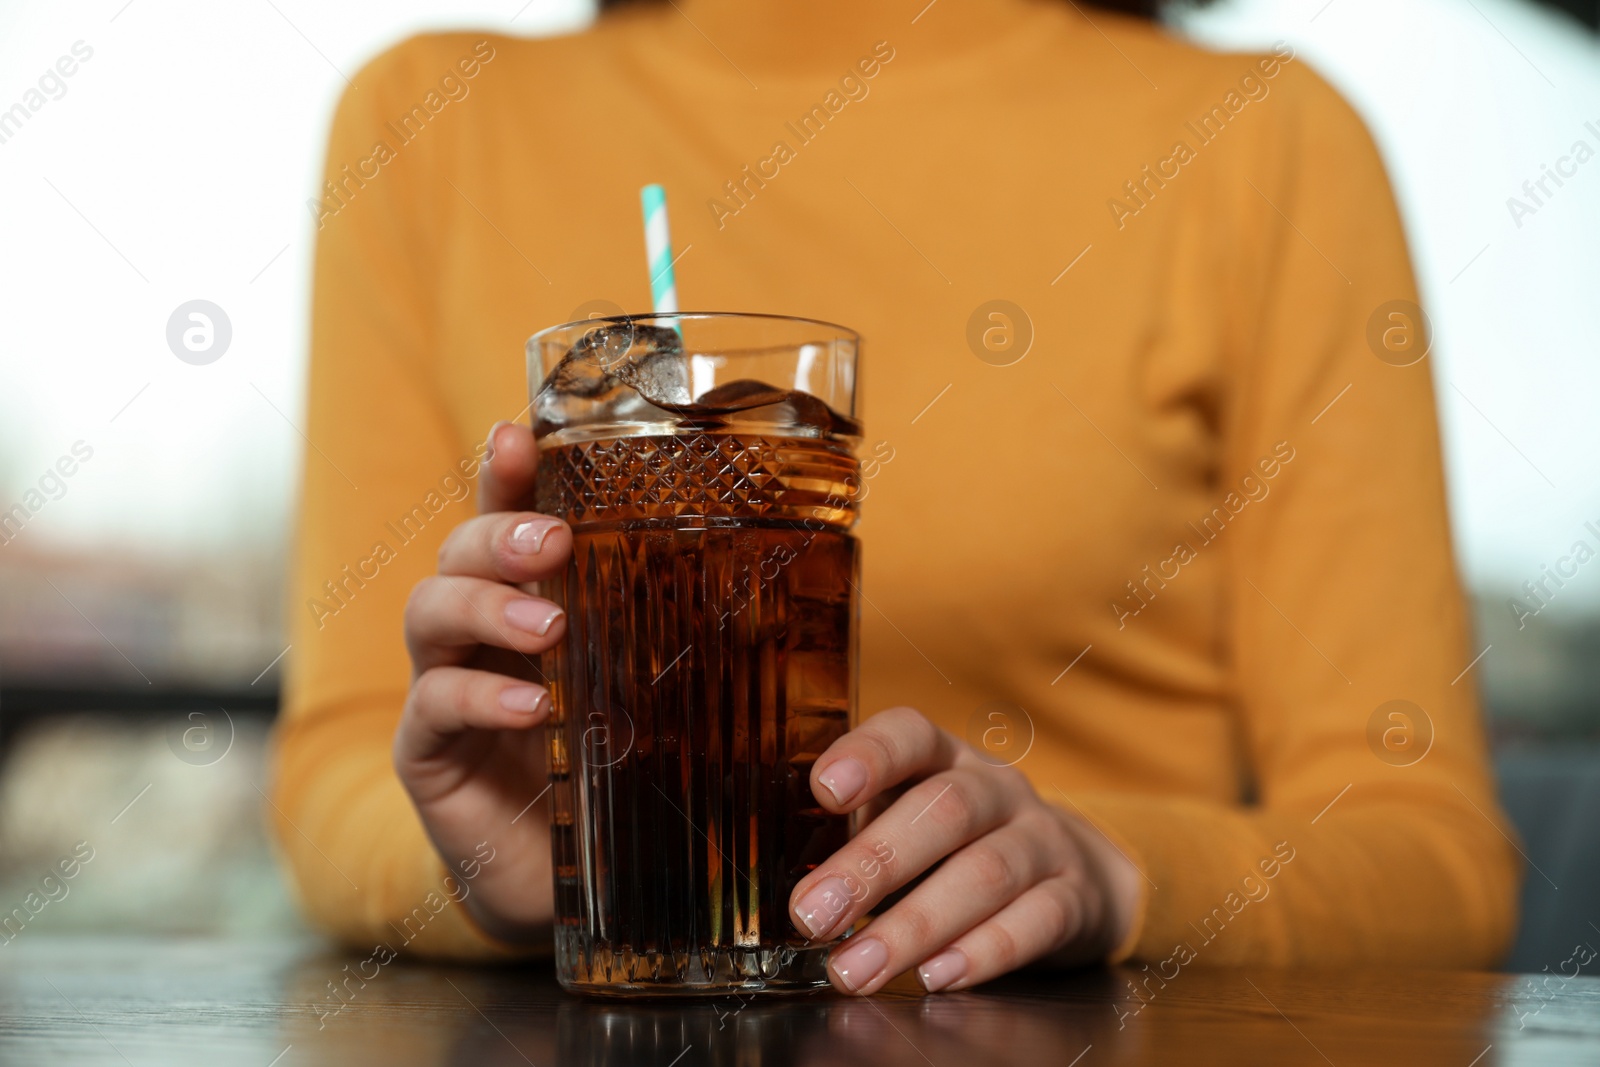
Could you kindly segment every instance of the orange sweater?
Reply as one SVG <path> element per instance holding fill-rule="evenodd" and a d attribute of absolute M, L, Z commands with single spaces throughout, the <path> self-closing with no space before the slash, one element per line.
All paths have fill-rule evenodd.
<path fill-rule="evenodd" d="M 472 479 L 489 425 L 526 410 L 523 341 L 539 327 L 585 315 L 592 301 L 648 310 L 638 187 L 659 180 L 669 192 L 684 308 L 795 313 L 849 324 L 864 335 L 861 392 L 867 455 L 860 714 L 909 703 L 956 733 L 1015 753 L 1042 796 L 1085 813 L 1142 868 L 1146 896 L 1120 957 L 1213 963 L 1491 965 L 1512 935 L 1519 866 L 1492 789 L 1447 521 L 1428 361 L 1395 367 L 1369 348 L 1369 321 L 1385 302 L 1416 299 L 1400 224 L 1377 152 L 1351 109 L 1287 47 L 1265 56 L 1207 54 L 1148 25 L 1051 1 L 931 6 L 913 23 L 894 4 L 780 3 L 759 23 L 724 0 L 625 8 L 584 34 L 546 41 L 455 33 L 408 40 L 362 70 L 334 119 L 319 224 L 304 494 L 292 588 L 293 661 L 273 792 L 278 835 L 309 912 L 343 939 L 370 945 L 439 893 L 443 871 L 390 767 L 389 744 L 410 677 L 399 629 L 403 605 L 448 529 L 472 514 Z M 443 905 L 411 947 L 466 957 L 500 952 L 455 906 Z M 1418 706 L 1409 756 L 1387 707 L 1394 699 Z M 1022 310 L 990 319 L 995 299 Z"/>

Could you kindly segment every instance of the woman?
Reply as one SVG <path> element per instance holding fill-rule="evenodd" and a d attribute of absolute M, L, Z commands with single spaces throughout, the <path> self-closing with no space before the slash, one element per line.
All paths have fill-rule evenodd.
<path fill-rule="evenodd" d="M 354 944 L 401 937 L 414 952 L 477 958 L 534 951 L 548 941 L 552 907 L 540 740 L 549 700 L 522 664 L 563 637 L 559 609 L 515 587 L 561 567 L 572 542 L 564 525 L 533 513 L 522 343 L 533 330 L 608 305 L 647 306 L 636 190 L 657 180 L 671 193 L 684 307 L 796 313 L 852 325 L 866 338 L 862 386 L 869 446 L 880 456 L 860 530 L 865 556 L 860 725 L 818 760 L 813 792 L 833 812 L 892 801 L 861 836 L 795 888 L 795 921 L 816 920 L 818 899 L 872 847 L 888 841 L 898 861 L 818 937 L 846 927 L 923 871 L 933 872 L 831 957 L 838 988 L 863 994 L 912 969 L 929 990 L 964 988 L 1034 960 L 1144 960 L 1167 978 L 1192 962 L 1487 967 L 1511 937 L 1518 870 L 1488 774 L 1461 593 L 1452 563 L 1428 365 L 1405 304 L 1417 298 L 1392 197 L 1374 146 L 1353 112 L 1286 45 L 1259 56 L 1209 54 L 1170 38 L 1151 22 L 1050 0 L 912 2 L 675 0 L 613 10 L 586 34 L 549 41 L 445 34 L 407 41 L 362 71 L 335 121 L 319 225 L 305 494 L 294 583 L 295 667 L 282 726 L 275 803 L 281 839 L 310 912 Z M 994 759 L 967 744 L 997 724 L 1014 731 L 1021 758 Z"/>

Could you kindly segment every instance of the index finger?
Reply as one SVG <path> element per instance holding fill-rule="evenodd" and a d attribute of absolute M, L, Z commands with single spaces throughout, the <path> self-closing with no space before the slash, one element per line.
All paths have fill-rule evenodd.
<path fill-rule="evenodd" d="M 571 548 L 571 532 L 559 519 L 534 513 L 510 511 L 476 516 L 461 523 L 447 535 L 439 551 L 439 573 L 484 578 L 514 585 L 548 578 L 565 567 Z"/>
<path fill-rule="evenodd" d="M 897 707 L 880 712 L 835 741 L 815 762 L 811 778 L 813 795 L 829 810 L 840 813 L 853 811 L 882 792 L 911 779 L 924 777 L 955 766 L 963 748 L 951 735 L 937 727 L 913 708 Z"/>
<path fill-rule="evenodd" d="M 489 451 L 480 470 L 478 499 L 480 514 L 512 510 L 534 510 L 533 496 L 537 463 L 537 446 L 531 428 L 517 423 L 503 421 L 495 424 L 488 436 Z"/>

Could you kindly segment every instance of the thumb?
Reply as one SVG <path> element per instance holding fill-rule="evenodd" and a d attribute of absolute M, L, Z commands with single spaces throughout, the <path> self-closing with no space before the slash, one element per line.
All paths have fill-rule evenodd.
<path fill-rule="evenodd" d="M 533 510 L 534 479 L 537 466 L 537 448 L 531 428 L 520 424 L 503 421 L 495 423 L 488 436 L 489 450 L 480 472 L 478 501 L 480 514 L 514 510 Z"/>

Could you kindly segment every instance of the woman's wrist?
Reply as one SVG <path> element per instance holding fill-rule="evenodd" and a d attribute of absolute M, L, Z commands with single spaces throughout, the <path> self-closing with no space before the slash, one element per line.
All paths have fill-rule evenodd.
<path fill-rule="evenodd" d="M 1084 860 L 1089 881 L 1096 887 L 1099 907 L 1091 930 L 1086 930 L 1080 944 L 1065 946 L 1062 951 L 1072 962 L 1103 961 L 1125 944 L 1142 908 L 1146 885 L 1143 874 L 1130 858 L 1095 825 L 1079 813 L 1055 808 L 1068 832 L 1076 841 Z"/>

